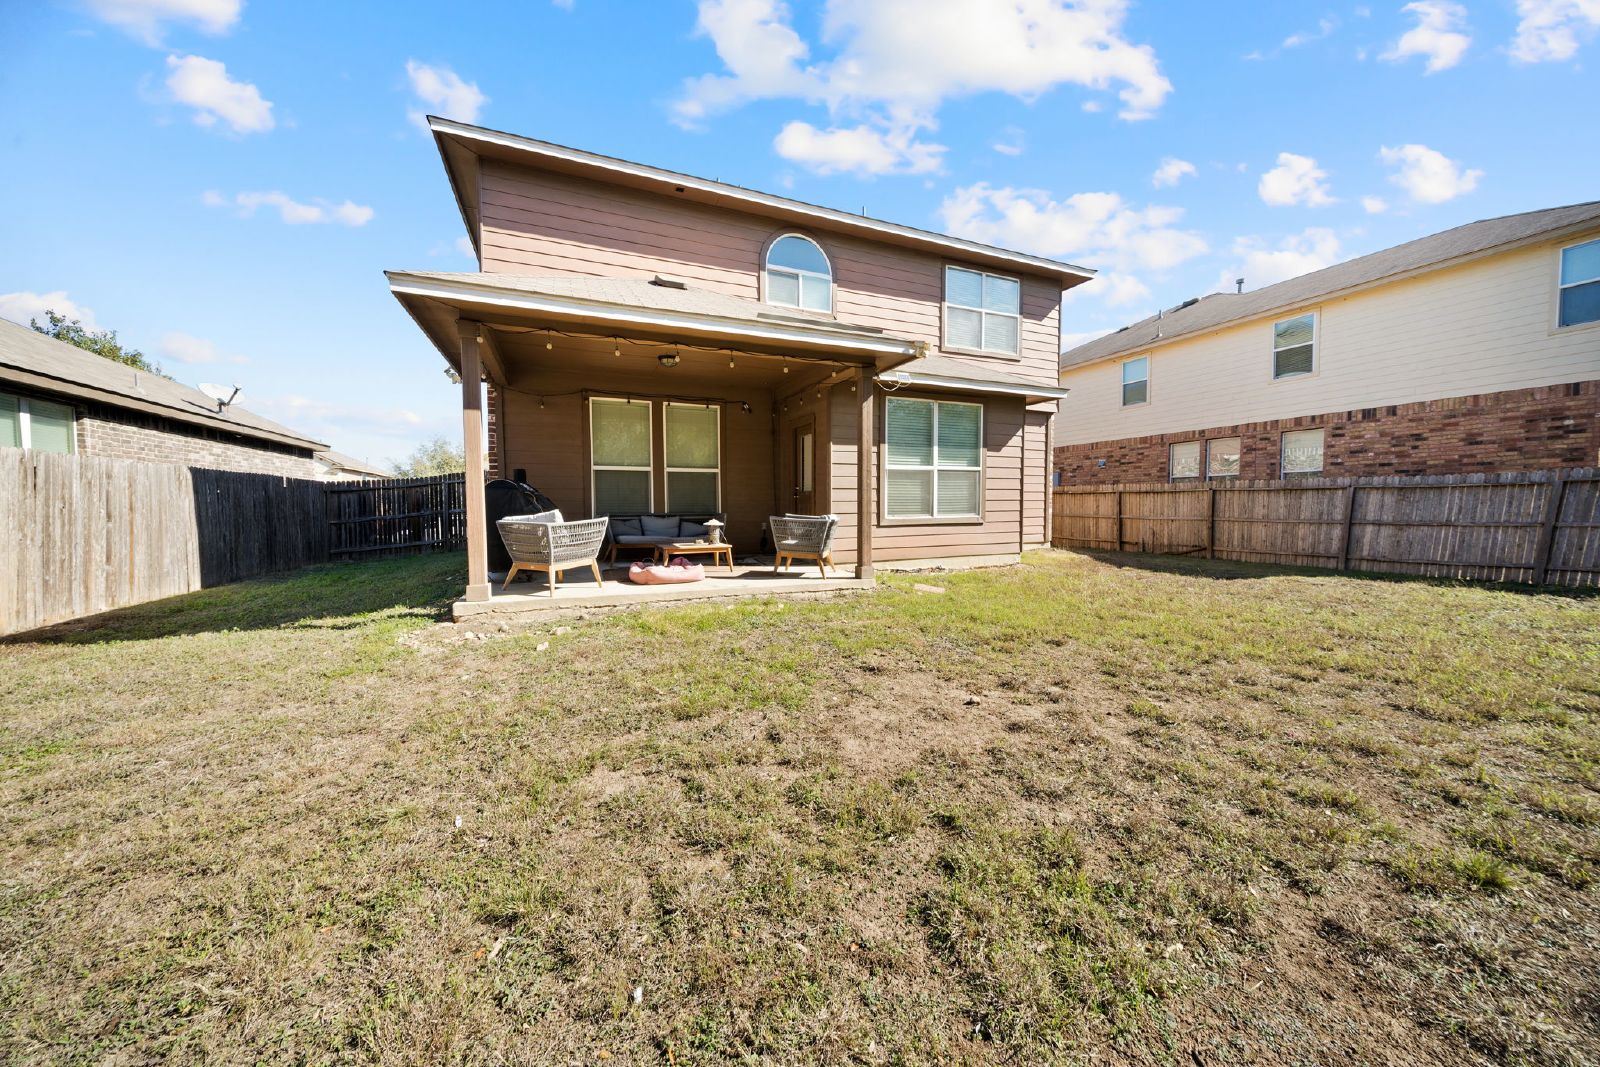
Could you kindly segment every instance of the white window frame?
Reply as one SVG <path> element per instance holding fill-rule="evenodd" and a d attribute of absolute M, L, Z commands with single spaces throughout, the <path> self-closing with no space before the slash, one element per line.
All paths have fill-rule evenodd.
<path fill-rule="evenodd" d="M 1204 480 L 1230 480 L 1240 478 L 1242 470 L 1243 448 L 1243 438 L 1241 434 L 1225 437 L 1206 439 L 1203 461 Z M 1213 446 L 1224 441 L 1239 441 L 1239 455 L 1240 471 L 1232 474 L 1212 474 L 1211 454 Z"/>
<path fill-rule="evenodd" d="M 1280 436 L 1280 450 L 1278 472 L 1280 479 L 1295 477 L 1316 477 L 1325 473 L 1327 465 L 1326 449 L 1327 445 L 1327 436 L 1325 427 L 1303 427 L 1298 429 L 1281 431 Z M 1284 460 L 1287 447 L 1287 438 L 1290 434 L 1315 432 L 1321 435 L 1322 443 L 1322 458 L 1320 467 L 1314 471 L 1300 471 L 1290 472 L 1286 470 Z"/>
<path fill-rule="evenodd" d="M 723 405 L 716 403 L 694 403 L 678 401 L 667 401 L 664 408 L 678 407 L 694 409 L 711 409 L 716 411 L 717 465 L 712 472 L 716 478 L 715 502 L 711 512 L 718 515 L 723 511 L 721 498 L 723 457 L 722 447 Z M 662 458 L 664 475 L 663 479 L 666 513 L 676 514 L 673 506 L 671 473 L 690 473 L 703 474 L 709 471 L 705 468 L 689 468 L 665 466 L 669 448 L 667 437 L 669 430 L 667 413 L 664 409 L 663 416 Z"/>
<path fill-rule="evenodd" d="M 1299 312 L 1274 321 L 1271 327 L 1269 373 L 1272 381 L 1284 381 L 1314 377 L 1320 369 L 1320 312 L 1315 309 Z M 1277 343 L 1277 327 L 1281 324 L 1310 315 L 1312 321 L 1311 352 L 1312 358 L 1311 370 L 1281 375 L 1277 374 L 1277 355 L 1281 350 Z M 1285 346 L 1291 348 L 1301 346 Z"/>
<path fill-rule="evenodd" d="M 1168 470 L 1168 483 L 1189 482 L 1199 482 L 1205 480 L 1206 462 L 1206 441 L 1199 439 L 1169 443 Z M 1179 478 L 1176 473 L 1174 460 L 1174 450 L 1186 446 L 1194 446 L 1196 453 L 1196 474 L 1191 477 Z"/>
<path fill-rule="evenodd" d="M 1122 360 L 1118 365 L 1119 383 L 1119 403 L 1122 408 L 1135 407 L 1147 405 L 1151 402 L 1151 374 L 1153 362 L 1148 354 Z M 1125 377 L 1127 366 L 1143 360 L 1145 367 L 1143 381 L 1145 385 L 1145 396 L 1143 400 L 1130 403 L 1126 400 L 1126 385 L 1135 383 L 1128 382 Z"/>
<path fill-rule="evenodd" d="M 941 347 L 947 351 L 1002 357 L 1020 360 L 1022 343 L 1022 317 L 1021 313 L 1022 279 L 1018 276 L 1013 276 L 952 263 L 945 263 L 942 280 L 943 296 L 941 307 Z M 1017 311 L 1013 313 L 995 311 L 963 304 L 953 304 L 950 299 L 949 272 L 953 270 L 959 270 L 979 275 L 983 278 L 994 278 L 1015 283 L 1017 287 Z M 949 342 L 949 312 L 952 307 L 978 312 L 980 316 L 979 347 L 955 346 Z M 982 340 L 986 332 L 984 325 L 989 316 L 1014 318 L 1016 322 L 1017 349 L 1013 350 L 998 349 L 983 347 Z M 980 294 L 983 284 L 980 280 Z"/>
<path fill-rule="evenodd" d="M 17 394 L 6 393 L 16 399 L 18 404 L 19 445 L 21 449 L 32 449 L 32 434 L 30 401 L 28 397 Z M 66 454 L 76 454 L 78 449 L 76 430 L 77 426 L 77 410 L 72 404 L 61 401 L 44 401 L 56 406 L 65 408 L 69 415 L 69 448 Z"/>
<path fill-rule="evenodd" d="M 598 471 L 644 471 L 647 475 L 648 495 L 647 512 L 655 513 L 655 487 L 654 464 L 656 456 L 656 436 L 654 424 L 654 403 L 648 400 L 611 396 L 590 396 L 589 400 L 588 441 L 590 476 L 590 504 L 592 513 L 597 503 L 597 486 L 594 475 Z M 632 466 L 600 465 L 595 464 L 593 442 L 594 424 L 593 413 L 596 402 L 609 403 L 640 404 L 647 410 L 649 423 L 650 464 L 644 467 Z"/>
<path fill-rule="evenodd" d="M 984 521 L 984 511 L 986 476 L 986 406 L 978 402 L 939 400 L 923 397 L 891 397 L 885 398 L 881 419 L 883 427 L 882 458 L 880 478 L 881 524 L 924 525 L 946 523 L 980 523 Z M 933 405 L 933 417 L 931 423 L 932 465 L 891 464 L 889 458 L 888 433 L 888 405 L 893 402 L 924 403 Z M 938 423 L 940 407 L 946 405 L 978 408 L 978 462 L 975 468 L 940 464 L 938 452 Z M 886 476 L 889 470 L 932 471 L 931 515 L 890 515 Z M 938 484 L 940 469 L 968 473 L 977 471 L 977 512 L 954 515 L 938 514 Z"/>
<path fill-rule="evenodd" d="M 786 231 L 771 238 L 763 252 L 761 278 L 762 301 L 772 306 L 796 309 L 814 314 L 833 315 L 836 303 L 835 274 L 830 257 L 819 241 L 807 234 L 794 231 Z M 825 276 L 812 271 L 789 267 L 775 267 L 769 262 L 773 249 L 787 237 L 794 237 L 806 241 L 818 250 L 828 267 L 828 272 Z M 806 308 L 802 302 L 804 277 L 820 278 L 828 283 L 828 307 L 824 309 Z M 786 274 L 793 275 L 796 279 L 797 302 L 791 304 L 779 301 L 773 298 L 768 276 L 774 270 Z"/>
<path fill-rule="evenodd" d="M 1562 280 L 1563 263 L 1566 251 L 1592 244 L 1600 244 L 1600 236 L 1564 246 L 1557 251 L 1556 260 L 1556 280 L 1557 284 L 1554 314 L 1555 329 L 1561 331 L 1590 328 L 1600 326 L 1600 319 L 1596 319 L 1568 324 L 1561 323 L 1561 296 L 1565 289 L 1588 285 L 1600 284 L 1600 277 L 1567 283 Z"/>

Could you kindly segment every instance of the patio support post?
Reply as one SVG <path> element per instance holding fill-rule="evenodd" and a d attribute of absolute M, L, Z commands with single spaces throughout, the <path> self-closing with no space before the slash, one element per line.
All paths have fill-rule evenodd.
<path fill-rule="evenodd" d="M 857 369 L 856 387 L 860 408 L 859 413 L 857 492 L 857 545 L 856 578 L 861 579 L 873 578 L 874 574 L 872 558 L 874 442 L 874 425 L 873 370 L 867 366 Z"/>
<path fill-rule="evenodd" d="M 483 419 L 482 363 L 479 334 L 480 324 L 475 321 L 460 319 L 458 325 L 462 393 L 467 564 L 469 577 L 463 598 L 468 601 L 487 601 L 492 596 L 487 571 L 487 543 L 485 485 L 486 464 Z"/>

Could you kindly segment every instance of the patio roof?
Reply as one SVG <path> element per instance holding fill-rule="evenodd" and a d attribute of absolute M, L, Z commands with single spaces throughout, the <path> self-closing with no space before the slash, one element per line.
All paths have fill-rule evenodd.
<path fill-rule="evenodd" d="M 392 292 L 454 367 L 458 360 L 455 318 L 542 324 L 554 329 L 673 342 L 707 341 L 768 354 L 843 356 L 881 372 L 916 358 L 924 348 L 919 342 L 893 337 L 876 328 L 852 325 L 801 312 L 780 312 L 759 301 L 651 279 L 568 276 L 524 276 L 478 272 L 386 271 Z"/>
<path fill-rule="evenodd" d="M 907 386 L 1020 396 L 1030 403 L 1062 399 L 1069 393 L 1068 389 L 1036 380 L 940 355 L 930 355 L 912 361 L 877 376 L 877 380 L 889 387 Z"/>

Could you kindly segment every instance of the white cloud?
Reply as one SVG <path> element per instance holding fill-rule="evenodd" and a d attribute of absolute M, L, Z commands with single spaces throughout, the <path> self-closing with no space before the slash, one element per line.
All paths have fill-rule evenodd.
<path fill-rule="evenodd" d="M 1161 162 L 1152 176 L 1152 185 L 1158 188 L 1177 185 L 1186 176 L 1194 177 L 1197 173 L 1196 167 L 1190 162 L 1173 157 L 1166 157 Z"/>
<path fill-rule="evenodd" d="M 1098 330 L 1070 333 L 1062 333 L 1061 338 L 1061 352 L 1067 352 L 1091 341 L 1107 335 L 1113 330 L 1103 329 Z"/>
<path fill-rule="evenodd" d="M 193 24 L 203 32 L 214 35 L 225 33 L 238 21 L 242 5 L 241 0 L 87 0 L 86 5 L 90 13 L 99 19 L 122 29 L 150 45 L 159 45 L 166 22 Z"/>
<path fill-rule="evenodd" d="M 1402 11 L 1415 17 L 1416 25 L 1400 37 L 1391 49 L 1379 57 L 1385 61 L 1398 62 L 1412 56 L 1426 56 L 1425 73 L 1432 74 L 1457 65 L 1471 44 L 1471 36 L 1464 32 L 1467 12 L 1463 6 L 1450 0 L 1417 0 L 1404 6 Z"/>
<path fill-rule="evenodd" d="M 408 119 L 426 130 L 426 117 L 430 113 L 467 123 L 475 123 L 489 98 L 480 91 L 476 83 L 466 82 L 448 67 L 427 65 L 409 58 L 405 67 L 414 93 L 423 106 L 408 110 Z"/>
<path fill-rule="evenodd" d="M 688 79 L 672 110 L 679 125 L 696 126 L 712 115 L 757 99 L 793 99 L 827 107 L 836 129 L 887 131 L 886 138 L 912 144 L 918 131 L 935 128 L 938 109 L 950 98 L 996 91 L 1031 100 L 1064 83 L 1119 94 L 1123 119 L 1151 118 L 1171 90 L 1151 47 L 1129 43 L 1121 34 L 1128 0 L 1017 0 L 1001 5 L 988 0 L 827 0 L 819 42 L 830 54 L 814 60 L 811 46 L 793 26 L 789 6 L 781 0 L 699 0 L 697 32 L 712 41 L 725 70 Z M 903 157 L 899 169 L 915 168 Z"/>
<path fill-rule="evenodd" d="M 1442 203 L 1473 191 L 1484 172 L 1476 169 L 1463 169 L 1459 162 L 1448 158 L 1440 152 L 1419 144 L 1408 144 L 1397 147 L 1382 147 L 1378 155 L 1382 161 L 1395 169 L 1388 179 L 1403 189 L 1416 202 L 1430 204 Z"/>
<path fill-rule="evenodd" d="M 409 409 L 333 403 L 298 395 L 260 397 L 249 401 L 249 408 L 253 411 L 322 440 L 337 440 L 352 436 L 368 436 L 408 442 L 434 434 L 449 435 L 460 431 L 459 417 L 427 417 Z"/>
<path fill-rule="evenodd" d="M 1600 26 L 1600 0 L 1518 0 L 1517 7 L 1519 18 L 1516 34 L 1510 48 L 1512 59 L 1524 63 L 1533 63 L 1568 60 L 1575 54 L 1582 43 L 1592 37 Z"/>
<path fill-rule="evenodd" d="M 193 55 L 183 56 L 169 55 L 166 60 L 169 73 L 166 85 L 174 100 L 195 109 L 194 122 L 203 127 L 211 127 L 221 120 L 235 133 L 264 132 L 275 128 L 271 102 L 264 99 L 256 85 L 230 79 L 223 63 Z"/>
<path fill-rule="evenodd" d="M 223 352 L 211 341 L 181 332 L 169 332 L 161 340 L 159 347 L 161 354 L 180 363 L 196 365 L 201 364 L 245 364 L 250 361 L 244 356 Z"/>
<path fill-rule="evenodd" d="M 824 175 L 844 172 L 868 175 L 899 173 L 925 173 L 939 170 L 946 146 L 916 140 L 916 127 L 882 129 L 867 125 L 821 130 L 803 121 L 796 120 L 785 125 L 774 141 L 774 148 L 781 157 Z"/>
<path fill-rule="evenodd" d="M 994 151 L 1001 154 L 1014 157 L 1022 154 L 1025 149 L 1025 140 L 1024 131 L 1017 127 L 1011 126 L 1003 131 L 1004 137 L 990 146 Z"/>
<path fill-rule="evenodd" d="M 1281 47 L 1288 49 L 1296 48 L 1328 37 L 1339 27 L 1339 20 L 1330 16 L 1319 20 L 1317 31 L 1303 31 L 1292 34 L 1283 41 Z"/>
<path fill-rule="evenodd" d="M 46 311 L 53 311 L 69 320 L 78 320 L 87 329 L 95 330 L 99 328 L 93 311 L 71 299 L 65 290 L 56 290 L 44 293 L 21 291 L 0 295 L 0 316 L 25 326 L 35 319 L 42 324 L 46 323 Z"/>
<path fill-rule="evenodd" d="M 1247 289 L 1255 289 L 1330 266 L 1340 258 L 1340 243 L 1335 233 L 1327 228 L 1311 227 L 1298 234 L 1285 237 L 1274 247 L 1260 237 L 1250 236 L 1237 238 L 1231 246 L 1236 265 L 1222 272 L 1216 284 L 1220 291 L 1233 292 L 1235 278 L 1244 277 Z"/>
<path fill-rule="evenodd" d="M 1314 158 L 1281 151 L 1277 158 L 1277 166 L 1263 174 L 1258 185 L 1258 193 L 1265 203 L 1276 206 L 1304 205 L 1309 206 L 1326 206 L 1335 202 L 1326 183 L 1327 173 L 1318 167 Z"/>
<path fill-rule="evenodd" d="M 240 217 L 251 217 L 260 208 L 272 208 L 277 210 L 283 222 L 293 225 L 334 223 L 354 227 L 363 226 L 373 218 L 374 212 L 371 207 L 357 204 L 349 200 L 338 203 L 319 199 L 311 203 L 298 202 L 281 191 L 261 191 L 239 192 L 231 200 L 215 190 L 209 190 L 202 194 L 202 200 L 207 206 L 220 207 L 231 204 L 237 208 Z"/>
<path fill-rule="evenodd" d="M 1067 291 L 1067 298 L 1086 297 L 1098 297 L 1106 306 L 1117 307 L 1149 301 L 1152 297 L 1151 289 L 1135 276 L 1120 272 L 1110 271 L 1098 275 L 1090 281 Z"/>
<path fill-rule="evenodd" d="M 478 255 L 469 236 L 462 236 L 456 239 L 454 246 L 457 251 L 462 255 L 471 259 L 477 261 Z"/>
<path fill-rule="evenodd" d="M 1360 202 L 1364 210 L 1370 214 L 1382 214 L 1388 210 L 1389 205 L 1382 197 L 1368 195 L 1360 197 Z"/>
<path fill-rule="evenodd" d="M 1079 259 L 1127 273 L 1137 270 L 1164 271 L 1205 253 L 1209 247 L 1199 234 L 1174 228 L 1183 215 L 1182 209 L 1160 206 L 1135 209 L 1115 193 L 1079 193 L 1057 201 L 1041 190 L 998 188 L 982 183 L 954 190 L 941 204 L 940 212 L 946 233 L 1048 256 Z"/>

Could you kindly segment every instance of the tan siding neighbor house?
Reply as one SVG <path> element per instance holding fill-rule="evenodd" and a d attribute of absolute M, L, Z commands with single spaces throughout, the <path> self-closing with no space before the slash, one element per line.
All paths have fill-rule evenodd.
<path fill-rule="evenodd" d="M 834 560 L 866 578 L 882 563 L 1007 561 L 1046 541 L 1044 507 L 1058 372 L 1061 293 L 1094 273 L 1067 264 L 455 122 L 429 120 L 481 266 L 475 273 L 388 272 L 391 290 L 463 378 L 470 487 L 488 474 L 528 481 L 557 503 L 565 516 L 715 513 L 741 555 L 760 552 L 768 517 L 788 513 L 837 515 Z M 470 540 L 468 602 L 489 597 L 481 520 Z M 487 384 L 487 435 L 476 442 L 479 377 Z M 469 492 L 469 529 L 482 496 Z"/>
<path fill-rule="evenodd" d="M 1594 465 L 1600 458 L 1600 202 L 1481 221 L 1246 294 L 1215 294 L 1064 353 L 1060 381 L 1071 392 L 1063 404 L 1055 460 L 1059 480 L 1068 484 L 1222 477 L 1274 478 L 1301 473 L 1337 475 L 1435 474 Z"/>

